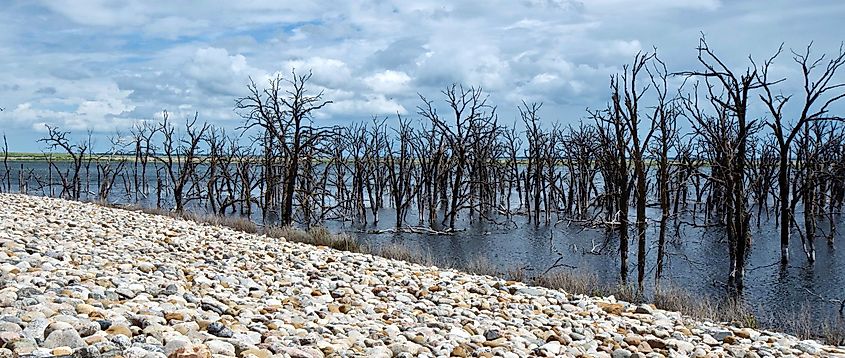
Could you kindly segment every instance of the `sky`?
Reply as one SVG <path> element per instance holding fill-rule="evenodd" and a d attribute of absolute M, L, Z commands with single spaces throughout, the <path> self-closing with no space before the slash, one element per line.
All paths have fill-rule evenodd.
<path fill-rule="evenodd" d="M 234 109 L 234 99 L 246 95 L 250 77 L 262 86 L 274 74 L 313 71 L 312 87 L 334 102 L 315 116 L 316 124 L 330 125 L 369 120 L 374 115 L 395 117 L 396 113 L 417 118 L 418 93 L 441 102 L 440 90 L 453 82 L 483 88 L 497 108 L 501 124 L 517 121 L 517 105 L 523 101 L 544 103 L 541 113 L 544 122 L 574 123 L 586 117 L 586 108 L 602 108 L 608 99 L 608 78 L 639 51 L 656 50 L 672 72 L 697 68 L 696 49 L 700 34 L 706 34 L 710 46 L 732 66 L 747 66 L 749 55 L 760 59 L 770 56 L 782 42 L 786 49 L 803 49 L 812 40 L 816 51 L 834 53 L 845 38 L 840 22 L 845 16 L 845 1 L 735 0 L 573 0 L 409 1 L 363 0 L 359 1 L 215 0 L 204 1 L 2 0 L 0 4 L 0 109 L 0 133 L 5 133 L 12 151 L 42 151 L 45 145 L 38 143 L 48 123 L 79 136 L 90 131 L 101 146 L 114 131 L 126 131 L 134 122 L 160 119 L 162 109 L 181 120 L 198 112 L 200 120 L 234 130 L 244 121 Z M 781 56 L 775 64 L 775 72 L 793 80 L 799 71 L 789 56 Z M 780 85 L 786 93 L 800 88 L 794 80 Z"/>

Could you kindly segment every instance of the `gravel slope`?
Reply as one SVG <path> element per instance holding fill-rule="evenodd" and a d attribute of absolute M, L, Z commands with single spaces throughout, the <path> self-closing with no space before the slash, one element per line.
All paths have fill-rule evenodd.
<path fill-rule="evenodd" d="M 215 357 L 432 356 L 592 356 L 596 357 L 725 356 L 845 356 L 845 350 L 772 332 L 739 329 L 686 319 L 675 313 L 615 301 L 611 298 L 590 298 L 496 279 L 294 243 L 163 217 L 54 199 L 0 193 L 0 358 L 16 355 L 94 357 L 102 356 L 147 357 Z"/>

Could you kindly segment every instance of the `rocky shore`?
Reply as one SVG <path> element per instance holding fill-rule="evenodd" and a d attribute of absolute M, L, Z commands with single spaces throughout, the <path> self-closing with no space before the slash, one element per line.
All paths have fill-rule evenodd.
<path fill-rule="evenodd" d="M 646 305 L 634 305 L 608 298 L 591 298 L 497 279 L 301 244 L 165 217 L 54 199 L 0 193 L 0 356 L 145 357 L 328 357 L 332 356 L 407 357 L 523 357 L 527 356 L 642 357 L 685 356 L 700 357 L 845 356 L 845 350 L 782 334 L 696 321 Z"/>

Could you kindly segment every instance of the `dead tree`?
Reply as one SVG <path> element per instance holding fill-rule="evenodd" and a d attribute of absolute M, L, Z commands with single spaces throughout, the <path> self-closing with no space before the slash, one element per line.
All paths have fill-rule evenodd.
<path fill-rule="evenodd" d="M 0 189 L 5 188 L 6 192 L 11 192 L 11 176 L 12 174 L 8 163 L 9 161 L 9 155 L 8 142 L 5 133 L 3 135 L 3 158 L 4 174 L 2 178 L 0 178 Z"/>
<path fill-rule="evenodd" d="M 539 111 L 542 107 L 542 103 L 536 103 L 528 104 L 524 102 L 518 109 L 525 128 L 524 134 L 527 140 L 528 146 L 525 153 L 526 167 L 526 190 L 527 194 L 526 202 L 530 204 L 527 206 L 529 222 L 533 221 L 535 226 L 539 225 L 540 221 L 541 203 L 541 194 L 547 186 L 544 166 L 546 162 L 543 157 L 545 153 L 545 149 L 549 143 L 551 133 L 543 130 L 540 122 Z"/>
<path fill-rule="evenodd" d="M 748 144 L 749 140 L 760 127 L 758 122 L 748 118 L 749 99 L 753 90 L 763 87 L 758 80 L 758 72 L 752 67 L 748 67 L 742 72 L 736 73 L 717 57 L 702 36 L 699 42 L 698 59 L 703 68 L 702 70 L 683 72 L 687 77 L 703 78 L 707 86 L 709 101 L 716 107 L 720 116 L 730 116 L 728 122 L 735 136 L 729 140 L 723 153 L 727 154 L 725 166 L 726 174 L 722 183 L 725 187 L 725 202 L 728 244 L 730 253 L 729 284 L 741 289 L 743 285 L 745 262 L 750 246 L 749 214 L 747 205 L 746 174 Z M 713 128 L 708 126 L 708 122 L 698 121 L 698 133 L 710 132 Z"/>
<path fill-rule="evenodd" d="M 629 226 L 628 217 L 630 195 L 629 176 L 629 167 L 627 157 L 627 144 L 631 134 L 623 120 L 621 106 L 609 105 L 605 111 L 595 111 L 590 114 L 596 122 L 596 126 L 600 143 L 598 153 L 599 160 L 605 183 L 605 191 L 607 196 L 614 199 L 613 202 L 608 203 L 608 207 L 615 207 L 615 212 L 609 211 L 607 220 L 613 223 L 608 229 L 617 228 L 619 233 L 620 273 L 620 279 L 623 284 L 627 283 L 628 265 Z M 614 75 L 611 79 L 611 87 L 613 88 L 619 77 Z"/>
<path fill-rule="evenodd" d="M 54 150 L 58 148 L 64 151 L 71 159 L 70 167 L 63 172 L 53 160 L 48 160 L 51 175 L 54 169 L 59 176 L 62 189 L 60 195 L 61 197 L 75 200 L 81 199 L 82 186 L 81 177 L 82 168 L 85 157 L 89 150 L 88 142 L 82 141 L 77 144 L 71 144 L 68 138 L 69 132 L 62 132 L 56 127 L 45 125 L 48 131 L 47 137 L 42 138 L 38 140 L 47 144 L 50 150 Z M 52 188 L 52 179 L 49 184 Z"/>
<path fill-rule="evenodd" d="M 134 159 L 132 165 L 133 181 L 135 201 L 137 202 L 140 198 L 146 199 L 149 194 L 149 181 L 147 178 L 147 170 L 150 159 L 154 153 L 155 149 L 153 141 L 157 131 L 157 127 L 149 122 L 143 121 L 134 124 L 130 129 L 130 134 L 132 141 Z"/>
<path fill-rule="evenodd" d="M 458 214 L 468 202 L 467 190 L 471 183 L 465 176 L 469 168 L 471 151 L 467 144 L 479 133 L 491 131 L 492 128 L 497 128 L 495 112 L 495 108 L 487 103 L 488 97 L 483 93 L 482 89 L 473 87 L 467 88 L 453 84 L 442 91 L 454 119 L 451 123 L 439 114 L 433 102 L 420 95 L 423 104 L 417 108 L 420 115 L 430 121 L 448 145 L 449 150 L 454 162 L 450 175 L 451 179 L 448 191 L 448 207 L 445 207 L 444 226 L 448 221 L 448 227 L 454 231 Z"/>
<path fill-rule="evenodd" d="M 125 143 L 121 141 L 122 135 L 119 132 L 108 138 L 111 145 L 109 152 L 102 155 L 97 155 L 95 159 L 97 174 L 97 180 L 98 186 L 97 195 L 97 199 L 102 202 L 107 202 L 118 176 L 123 175 L 124 169 L 127 163 L 127 159 L 123 156 L 119 155 L 125 147 Z"/>
<path fill-rule="evenodd" d="M 845 83 L 835 82 L 834 75 L 845 63 L 845 53 L 841 45 L 837 55 L 825 61 L 826 55 L 813 56 L 811 43 L 800 53 L 793 50 L 793 59 L 801 68 L 803 84 L 803 95 L 799 99 L 800 113 L 792 124 L 786 123 L 784 108 L 791 98 L 775 92 L 774 85 L 783 81 L 769 79 L 769 70 L 780 51 L 766 61 L 757 73 L 757 80 L 764 89 L 760 97 L 771 115 L 771 119 L 767 124 L 772 130 L 777 141 L 779 158 L 778 169 L 779 218 L 781 251 L 781 263 L 788 263 L 788 251 L 790 231 L 794 214 L 790 209 L 790 154 L 793 142 L 802 129 L 807 129 L 809 122 L 834 119 L 827 116 L 829 106 L 845 96 Z"/>
<path fill-rule="evenodd" d="M 388 175 L 390 190 L 390 195 L 395 213 L 396 228 L 400 228 L 404 222 L 407 211 L 416 193 L 412 179 L 415 161 L 412 155 L 412 142 L 414 135 L 410 120 L 403 118 L 397 114 L 399 126 L 395 130 L 396 140 L 398 140 L 398 148 L 395 140 L 391 140 L 387 142 L 387 148 L 386 164 L 388 171 Z"/>
<path fill-rule="evenodd" d="M 267 194 L 264 205 L 265 211 L 274 206 L 270 194 L 281 188 L 281 224 L 290 226 L 293 222 L 295 190 L 300 169 L 301 156 L 308 148 L 313 147 L 322 136 L 329 134 L 325 129 L 317 128 L 312 125 L 312 114 L 333 102 L 323 100 L 323 91 L 311 95 L 308 85 L 313 73 L 299 75 L 293 70 L 289 79 L 278 76 L 270 80 L 266 88 L 260 90 L 252 80 L 248 88 L 251 94 L 236 101 L 236 107 L 241 113 L 246 122 L 243 129 L 248 130 L 254 127 L 261 128 L 265 133 L 260 137 L 264 140 L 263 149 L 267 158 L 264 169 Z M 276 180 L 273 170 L 280 165 L 282 170 L 280 180 Z"/>
<path fill-rule="evenodd" d="M 620 80 L 611 83 L 613 111 L 619 114 L 630 135 L 631 141 L 626 147 L 634 169 L 637 243 L 638 271 L 637 281 L 638 287 L 642 289 L 645 276 L 646 234 L 647 220 L 646 216 L 647 194 L 647 170 L 644 155 L 656 127 L 654 120 L 649 127 L 642 127 L 643 117 L 640 112 L 640 101 L 649 89 L 650 84 L 643 85 L 638 78 L 649 62 L 657 56 L 653 53 L 638 53 L 630 66 L 623 66 L 623 71 Z M 644 136 L 639 132 L 646 131 Z M 623 86 L 620 92 L 620 84 Z"/>
<path fill-rule="evenodd" d="M 661 212 L 658 236 L 658 248 L 655 278 L 659 280 L 662 276 L 664 266 L 667 225 L 671 214 L 670 201 L 670 187 L 674 173 L 670 159 L 670 152 L 678 150 L 677 145 L 679 141 L 679 132 L 677 126 L 677 119 L 680 114 L 680 109 L 675 98 L 670 98 L 668 81 L 669 75 L 665 63 L 655 55 L 650 67 L 646 67 L 655 95 L 655 104 L 649 118 L 655 131 L 655 143 L 650 147 L 651 154 L 656 158 L 657 170 L 656 179 L 659 205 Z M 678 185 L 682 185 L 680 181 Z"/>
<path fill-rule="evenodd" d="M 200 195 L 189 196 L 196 191 L 200 184 L 195 178 L 198 167 L 207 160 L 201 151 L 200 146 L 210 128 L 209 123 L 204 123 L 200 126 L 197 125 L 198 113 L 191 119 L 186 120 L 185 129 L 185 136 L 180 138 L 176 135 L 176 128 L 169 121 L 169 114 L 164 110 L 162 120 L 159 125 L 158 132 L 162 134 L 162 153 L 153 155 L 155 160 L 162 164 L 164 173 L 168 181 L 168 185 L 174 204 L 174 211 L 180 213 L 184 211 L 185 205 L 191 201 L 203 199 Z"/>

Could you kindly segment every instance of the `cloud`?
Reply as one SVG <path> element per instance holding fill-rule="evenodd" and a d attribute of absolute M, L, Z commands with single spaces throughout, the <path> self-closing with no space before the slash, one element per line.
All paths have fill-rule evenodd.
<path fill-rule="evenodd" d="M 280 69 L 285 72 L 280 74 L 284 77 L 292 76 L 291 71 L 295 71 L 299 75 L 303 75 L 310 71 L 313 75 L 312 79 L 315 84 L 337 88 L 348 85 L 352 77 L 352 72 L 345 62 L 337 59 L 318 57 L 290 60 L 284 62 Z"/>
<path fill-rule="evenodd" d="M 503 119 L 515 118 L 515 107 L 523 100 L 545 102 L 543 118 L 583 118 L 585 107 L 601 107 L 607 99 L 607 77 L 631 61 L 633 53 L 656 46 L 672 71 L 697 67 L 694 48 L 702 31 L 730 64 L 745 64 L 748 53 L 766 57 L 784 40 L 788 47 L 802 47 L 812 39 L 823 52 L 836 49 L 842 38 L 827 30 L 837 27 L 845 11 L 845 4 L 818 0 L 798 3 L 784 0 L 731 2 L 715 0 L 518 0 L 491 0 L 483 6 L 471 2 L 422 0 L 410 2 L 367 0 L 357 2 L 256 0 L 240 2 L 212 0 L 201 5 L 182 1 L 128 0 L 117 3 L 105 0 L 39 0 L 30 2 L 14 2 L 0 13 L 0 106 L 8 109 L 0 114 L 4 128 L 27 136 L 34 123 L 51 123 L 82 131 L 117 129 L 140 119 L 150 119 L 165 108 L 177 119 L 199 112 L 200 118 L 233 128 L 240 121 L 233 109 L 234 99 L 247 93 L 245 85 L 252 76 L 260 86 L 269 75 L 313 70 L 312 93 L 323 91 L 325 99 L 335 101 L 318 115 L 321 120 L 341 122 L 377 114 L 410 113 L 419 103 L 417 92 L 441 103 L 440 90 L 452 83 L 483 87 Z M 791 69 L 787 58 L 777 63 Z"/>
<path fill-rule="evenodd" d="M 327 112 L 341 117 L 346 116 L 361 118 L 365 118 L 374 115 L 406 114 L 407 110 L 403 106 L 392 99 L 388 98 L 383 95 L 373 95 L 363 99 L 356 99 L 336 101 L 327 107 Z"/>
<path fill-rule="evenodd" d="M 208 47 L 197 49 L 193 57 L 186 63 L 184 73 L 195 81 L 199 87 L 213 94 L 235 96 L 241 92 L 247 83 L 249 77 L 262 77 L 262 72 L 249 66 L 245 57 L 239 54 L 230 55 L 226 49 Z"/>
<path fill-rule="evenodd" d="M 409 90 L 408 86 L 412 79 L 409 75 L 400 71 L 387 70 L 365 77 L 363 80 L 366 85 L 376 93 L 387 94 L 396 94 L 406 92 Z"/>

